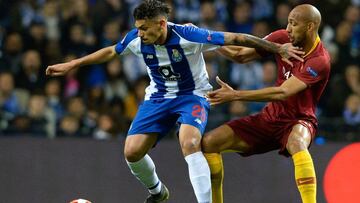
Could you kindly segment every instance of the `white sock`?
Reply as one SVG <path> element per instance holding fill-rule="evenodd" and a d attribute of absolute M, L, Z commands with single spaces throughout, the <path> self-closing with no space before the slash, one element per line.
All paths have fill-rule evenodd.
<path fill-rule="evenodd" d="M 185 159 L 188 165 L 190 180 L 192 185 L 198 202 L 201 203 L 211 203 L 211 195 L 212 197 L 211 191 L 211 187 L 210 170 L 207 162 L 202 152 L 196 152 L 185 157 Z"/>
<path fill-rule="evenodd" d="M 155 170 L 155 166 L 152 160 L 148 154 L 146 154 L 142 159 L 136 162 L 130 162 L 126 161 L 133 175 L 148 189 L 151 194 L 156 194 L 160 192 L 161 190 L 161 186 L 162 184 L 157 175 Z"/>

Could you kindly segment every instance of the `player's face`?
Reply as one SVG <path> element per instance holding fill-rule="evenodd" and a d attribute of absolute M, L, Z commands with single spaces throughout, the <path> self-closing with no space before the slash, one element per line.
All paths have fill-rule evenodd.
<path fill-rule="evenodd" d="M 289 35 L 290 41 L 294 46 L 302 46 L 304 43 L 306 36 L 307 28 L 307 24 L 302 20 L 301 19 L 301 14 L 300 14 L 297 12 L 290 12 L 288 19 L 287 29 L 286 27 L 286 29 Z"/>
<path fill-rule="evenodd" d="M 147 20 L 136 20 L 135 22 L 135 26 L 138 30 L 138 35 L 141 39 L 143 43 L 148 44 L 157 44 L 160 38 L 161 39 L 164 34 L 163 23 L 165 23 L 161 20 L 149 19 L 145 19 Z"/>

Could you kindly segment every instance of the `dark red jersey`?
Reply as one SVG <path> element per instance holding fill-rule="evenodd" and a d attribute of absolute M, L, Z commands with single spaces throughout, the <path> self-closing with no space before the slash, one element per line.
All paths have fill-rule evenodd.
<path fill-rule="evenodd" d="M 276 86 L 280 86 L 283 82 L 292 76 L 294 76 L 307 84 L 307 88 L 301 92 L 300 92 L 284 101 L 279 101 L 271 102 L 264 108 L 262 113 L 270 120 L 306 120 L 312 122 L 315 128 L 317 125 L 317 120 L 315 114 L 316 106 L 324 90 L 329 78 L 330 70 L 330 56 L 318 37 L 313 48 L 305 57 L 303 62 L 292 60 L 294 66 L 292 67 L 285 62 L 281 60 L 281 56 L 277 54 L 275 55 L 278 71 Z M 290 41 L 288 34 L 286 30 L 278 30 L 265 37 L 266 40 L 273 42 L 282 44 L 291 42 Z"/>

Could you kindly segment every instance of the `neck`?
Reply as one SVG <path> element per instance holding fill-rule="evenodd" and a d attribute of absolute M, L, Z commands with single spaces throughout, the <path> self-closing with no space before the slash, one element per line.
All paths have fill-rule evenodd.
<path fill-rule="evenodd" d="M 159 38 L 159 40 L 154 44 L 162 45 L 166 43 L 168 36 L 168 30 L 166 25 L 165 27 L 162 34 Z"/>
<path fill-rule="evenodd" d="M 318 35 L 317 33 L 313 33 L 308 39 L 307 41 L 306 39 L 306 42 L 303 47 L 303 49 L 305 53 L 306 56 L 307 54 L 308 56 L 309 52 L 313 51 L 314 48 L 316 47 L 313 47 L 317 45 L 314 43 L 317 43 L 316 38 L 317 40 Z"/>

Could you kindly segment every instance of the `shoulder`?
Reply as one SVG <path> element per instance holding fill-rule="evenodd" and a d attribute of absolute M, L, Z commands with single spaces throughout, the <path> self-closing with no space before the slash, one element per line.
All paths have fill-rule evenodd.
<path fill-rule="evenodd" d="M 206 30 L 198 27 L 194 25 L 183 25 L 171 23 L 170 22 L 168 23 L 170 28 L 182 37 L 185 38 L 192 34 L 200 34 L 206 33 L 210 32 Z"/>
<path fill-rule="evenodd" d="M 281 30 L 277 30 L 272 32 L 268 35 L 263 38 L 266 39 L 266 40 L 278 43 L 282 43 L 281 44 L 290 42 L 289 36 L 286 30 L 284 29 L 279 29 Z"/>
<path fill-rule="evenodd" d="M 224 43 L 224 34 L 223 32 L 208 30 L 209 29 L 200 28 L 194 25 L 182 25 L 170 23 L 168 23 L 171 29 L 178 35 L 182 38 L 187 40 L 191 42 L 198 43 L 206 44 L 223 45 Z"/>
<path fill-rule="evenodd" d="M 305 60 L 304 69 L 305 67 L 306 72 L 314 76 L 316 76 L 319 74 L 325 76 L 329 75 L 330 73 L 330 60 L 324 55 L 319 55 L 315 56 Z"/>
<path fill-rule="evenodd" d="M 176 31 L 182 32 L 185 31 L 194 31 L 198 29 L 201 29 L 195 25 L 191 24 L 192 23 L 188 24 L 177 24 L 170 22 L 168 22 L 168 26 L 172 29 Z"/>
<path fill-rule="evenodd" d="M 138 29 L 134 28 L 136 29 L 133 29 L 127 33 L 121 42 L 123 43 L 130 42 L 138 37 Z"/>
<path fill-rule="evenodd" d="M 138 38 L 138 30 L 136 29 L 132 29 L 134 30 L 129 31 L 122 40 L 118 42 L 115 46 L 115 51 L 119 54 L 123 52 L 128 46 L 131 42 Z"/>
<path fill-rule="evenodd" d="M 330 69 L 330 63 L 331 65 L 329 53 L 323 45 L 321 42 L 316 49 L 313 54 L 312 54 L 307 58 L 305 58 L 305 64 L 307 65 L 311 65 L 315 67 L 318 67 L 322 69 Z"/>

